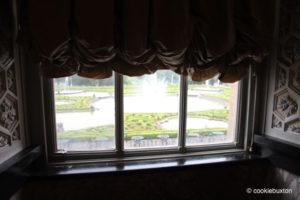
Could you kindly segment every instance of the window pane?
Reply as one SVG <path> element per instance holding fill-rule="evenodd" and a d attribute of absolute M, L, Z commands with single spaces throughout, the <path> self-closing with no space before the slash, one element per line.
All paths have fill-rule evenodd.
<path fill-rule="evenodd" d="M 176 146 L 178 143 L 178 129 L 179 125 L 178 122 L 179 100 L 179 85 L 180 77 L 173 72 L 169 71 L 159 71 L 151 75 L 146 75 L 139 77 L 132 77 L 124 76 L 124 129 L 125 137 L 124 146 L 126 149 Z"/>
<path fill-rule="evenodd" d="M 71 76 L 73 77 L 60 78 L 54 79 L 55 96 L 56 118 L 57 142 L 57 148 L 72 151 L 102 150 L 115 149 L 115 113 L 114 90 L 114 79 L 113 77 L 106 79 L 100 80 L 84 78 L 77 76 Z"/>
<path fill-rule="evenodd" d="M 186 145 L 197 145 L 210 144 L 234 142 L 236 140 L 235 136 L 235 132 L 237 101 L 238 83 L 228 84 L 220 83 L 216 76 L 212 79 L 202 82 L 194 82 L 188 78 L 187 123 L 186 126 Z"/>

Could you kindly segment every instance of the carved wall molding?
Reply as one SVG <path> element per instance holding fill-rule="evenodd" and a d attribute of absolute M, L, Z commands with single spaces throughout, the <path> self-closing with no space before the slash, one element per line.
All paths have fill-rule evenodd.
<path fill-rule="evenodd" d="M 275 90 L 278 90 L 282 88 L 286 85 L 287 81 L 287 73 L 282 67 L 278 66 L 277 65 L 276 74 L 276 79 Z"/>
<path fill-rule="evenodd" d="M 291 66 L 290 71 L 289 78 L 290 76 L 289 81 L 289 87 L 294 91 L 300 95 L 300 61 L 297 62 Z"/>
<path fill-rule="evenodd" d="M 8 94 L 0 104 L 0 125 L 5 128 L 9 130 L 11 130 L 18 121 L 18 113 L 17 108 L 18 106 L 15 98 L 13 97 L 9 95 Z"/>
<path fill-rule="evenodd" d="M 285 36 L 284 40 L 282 43 L 280 54 L 281 57 L 284 62 L 287 66 L 289 66 L 294 63 L 300 59 L 300 35 L 296 34 L 298 33 L 294 33 L 287 36 Z"/>
<path fill-rule="evenodd" d="M 12 139 L 13 141 L 20 140 L 21 139 L 20 128 L 18 125 L 14 131 L 13 131 L 12 135 Z"/>
<path fill-rule="evenodd" d="M 300 145 L 300 105 L 299 107 L 300 99 L 300 1 L 296 0 L 290 0 L 288 1 L 280 1 L 279 32 L 277 55 L 275 65 L 272 72 L 270 86 L 273 89 L 269 91 L 269 105 L 267 113 L 267 124 L 266 134 L 284 140 Z"/>
<path fill-rule="evenodd" d="M 300 18 L 300 5 L 299 1 L 295 0 L 291 0 L 287 1 L 280 1 L 280 5 L 279 28 L 279 34 L 278 53 L 277 58 L 282 62 L 288 67 L 289 66 L 293 63 L 300 59 L 300 24 L 299 26 Z"/>
<path fill-rule="evenodd" d="M 284 91 L 276 95 L 275 96 L 274 107 L 276 112 L 284 119 L 296 114 L 298 110 L 298 106 L 297 101 L 294 97 L 292 97 L 288 90 L 284 90 Z"/>
<path fill-rule="evenodd" d="M 5 72 L 4 70 L 0 68 L 0 98 L 3 97 L 4 93 L 5 95 L 6 89 L 6 77 Z"/>
<path fill-rule="evenodd" d="M 13 17 L 11 5 L 11 1 L 5 0 L 1 0 L 0 3 L 0 65 L 4 66 L 8 64 L 13 58 L 13 26 L 12 21 Z"/>
<path fill-rule="evenodd" d="M 7 71 L 7 86 L 9 90 L 15 94 L 16 94 L 16 78 L 14 65 L 12 65 Z"/>
<path fill-rule="evenodd" d="M 18 108 L 17 83 L 15 71 L 15 67 L 13 61 L 14 58 L 13 53 L 13 25 L 12 2 L 8 0 L 2 0 L 0 3 L 0 130 L 7 130 L 0 132 L 0 151 L 2 147 L 3 147 L 12 145 L 14 141 L 21 140 L 19 127 Z"/>
<path fill-rule="evenodd" d="M 272 128 L 282 128 L 282 122 L 277 118 L 279 117 L 277 117 L 274 115 L 273 114 L 272 121 Z"/>
<path fill-rule="evenodd" d="M 4 147 L 10 145 L 11 145 L 11 141 L 10 136 L 0 132 L 0 147 Z"/>
<path fill-rule="evenodd" d="M 294 120 L 290 122 L 288 122 L 285 126 L 285 130 L 288 131 L 300 134 L 300 119 L 296 119 L 298 120 Z"/>
<path fill-rule="evenodd" d="M 23 105 L 21 86 L 22 82 L 21 77 L 21 71 L 19 63 L 20 51 L 14 47 L 18 45 L 15 41 L 16 36 L 15 34 L 17 31 L 13 29 L 16 27 L 19 19 L 18 12 L 13 12 L 13 4 L 17 4 L 17 1 L 5 0 L 0 0 L 0 164 L 2 163 L 26 147 L 24 132 Z M 19 6 L 15 5 L 16 9 Z"/>

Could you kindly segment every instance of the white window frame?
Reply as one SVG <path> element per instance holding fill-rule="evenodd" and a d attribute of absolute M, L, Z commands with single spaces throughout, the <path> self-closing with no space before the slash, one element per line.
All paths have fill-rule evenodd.
<path fill-rule="evenodd" d="M 236 152 L 247 151 L 252 144 L 253 134 L 253 118 L 254 114 L 251 108 L 255 103 L 256 99 L 256 77 L 250 68 L 248 75 L 243 80 L 239 81 L 238 92 L 235 135 L 236 141 L 229 143 L 186 146 L 185 143 L 185 139 L 187 108 L 187 89 L 188 91 L 187 77 L 183 75 L 180 75 L 180 97 L 178 146 L 172 147 L 158 147 L 146 149 L 124 149 L 123 98 L 123 76 L 115 72 L 115 150 L 109 150 L 77 151 L 65 151 L 57 149 L 55 111 L 55 105 L 53 79 L 47 79 L 43 78 L 43 83 L 44 105 L 46 129 L 47 159 L 49 163 L 87 162 L 93 161 L 101 162 L 138 159 L 146 159 L 166 157 L 175 157 L 195 155 Z"/>

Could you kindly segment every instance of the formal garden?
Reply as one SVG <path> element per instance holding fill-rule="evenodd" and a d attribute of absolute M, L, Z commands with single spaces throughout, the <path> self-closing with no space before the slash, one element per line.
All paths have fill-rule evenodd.
<path fill-rule="evenodd" d="M 114 118 L 109 116 L 113 116 L 114 109 L 114 89 L 113 85 L 103 85 L 99 86 L 89 85 L 63 85 L 57 84 L 55 88 L 56 113 L 57 117 L 57 134 L 58 140 L 65 140 L 82 141 L 87 140 L 91 141 L 103 138 L 109 141 L 113 141 L 115 131 L 114 122 Z M 133 112 L 130 110 L 124 112 L 124 137 L 125 141 L 129 141 L 136 136 L 143 138 L 144 140 L 151 139 L 156 139 L 162 135 L 167 135 L 169 139 L 176 138 L 178 134 L 178 127 L 166 128 L 165 124 L 172 120 L 178 120 L 178 111 L 174 112 L 151 112 L 141 109 L 137 112 Z M 191 111 L 188 110 L 187 114 L 188 118 L 201 119 L 211 120 L 209 121 L 227 123 L 228 115 L 228 103 L 230 95 L 230 88 L 226 85 L 222 85 L 214 86 L 206 84 L 189 84 L 189 96 L 197 101 L 200 98 L 219 105 L 217 109 L 206 108 L 203 104 L 200 110 L 196 108 Z M 111 118 L 110 122 L 102 124 L 99 117 L 99 125 L 92 124 L 75 128 L 75 126 L 90 119 L 84 118 L 80 121 L 73 120 L 74 128 L 66 128 L 66 122 L 76 115 L 89 116 L 95 116 L 100 113 L 104 112 L 103 108 L 107 109 L 111 106 L 111 110 L 105 111 L 107 115 L 106 119 Z M 203 127 L 195 128 L 196 127 L 189 128 L 188 126 L 186 132 L 192 135 L 195 133 L 205 135 L 216 132 L 223 132 L 225 135 L 227 131 L 227 126 L 217 126 Z M 166 96 L 177 102 L 179 98 L 179 87 L 178 83 L 167 84 L 164 90 Z M 132 97 L 135 98 L 142 92 L 140 87 L 136 85 L 124 84 L 123 92 L 124 94 L 124 99 Z M 60 121 L 60 115 L 66 116 Z M 103 106 L 99 109 L 97 105 Z"/>

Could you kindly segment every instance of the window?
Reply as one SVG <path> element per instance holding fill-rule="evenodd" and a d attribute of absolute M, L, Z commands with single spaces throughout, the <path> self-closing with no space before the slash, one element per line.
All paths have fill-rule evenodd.
<path fill-rule="evenodd" d="M 124 77 L 124 93 L 124 145 L 125 149 L 160 147 L 178 146 L 178 136 L 179 124 L 178 120 L 179 116 L 179 75 L 177 75 L 173 72 L 169 71 L 159 71 L 152 75 L 146 75 L 139 77 Z"/>
<path fill-rule="evenodd" d="M 55 96 L 55 110 L 57 141 L 57 148 L 69 151 L 103 150 L 115 149 L 115 114 L 114 91 L 114 77 L 104 80 L 96 80 L 78 77 L 79 76 L 71 76 L 73 77 L 59 78 L 54 80 Z"/>
<path fill-rule="evenodd" d="M 188 146 L 218 143 L 234 142 L 236 140 L 235 135 L 235 129 L 237 109 L 237 101 L 238 83 L 230 84 L 221 84 L 216 77 L 202 83 L 194 82 L 189 79 L 188 84 L 187 110 L 186 135 L 186 143 Z"/>
<path fill-rule="evenodd" d="M 161 70 L 153 74 L 136 77 L 123 76 L 115 73 L 111 78 L 100 80 L 84 78 L 77 76 L 53 79 L 51 83 L 53 89 L 55 115 L 52 116 L 55 126 L 53 141 L 53 151 L 56 156 L 62 153 L 66 155 L 102 155 L 106 157 L 114 157 L 119 154 L 125 156 L 140 154 L 158 154 L 202 151 L 207 150 L 235 148 L 243 143 L 243 134 L 240 127 L 239 111 L 241 103 L 240 91 L 241 83 L 225 84 L 218 81 L 217 77 L 201 82 L 195 82 L 188 78 L 166 70 Z"/>

